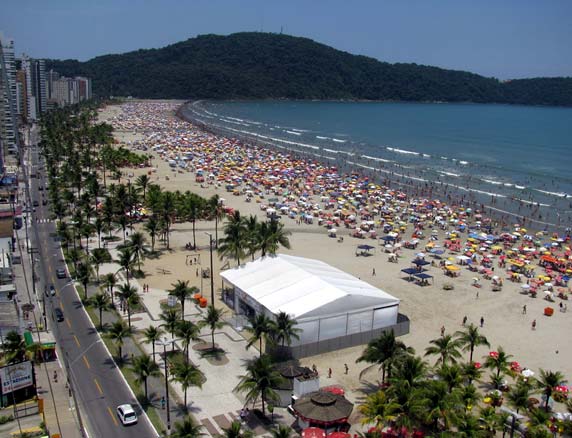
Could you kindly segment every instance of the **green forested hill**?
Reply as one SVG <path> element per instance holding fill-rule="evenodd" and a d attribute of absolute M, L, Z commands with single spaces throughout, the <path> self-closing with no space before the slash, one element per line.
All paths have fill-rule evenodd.
<path fill-rule="evenodd" d="M 539 78 L 504 82 L 463 71 L 456 71 L 414 64 L 390 64 L 366 57 L 349 54 L 315 42 L 309 39 L 268 33 L 238 33 L 227 36 L 208 35 L 200 36 L 159 49 L 141 50 L 118 55 L 108 55 L 97 57 L 86 62 L 49 60 L 47 65 L 65 76 L 84 75 L 93 78 L 93 92 L 98 95 L 132 96 L 142 98 L 167 98 L 190 99 L 200 98 L 231 99 L 287 98 L 300 99 L 355 99 L 421 101 L 486 102 L 555 105 L 572 105 L 572 78 Z"/>

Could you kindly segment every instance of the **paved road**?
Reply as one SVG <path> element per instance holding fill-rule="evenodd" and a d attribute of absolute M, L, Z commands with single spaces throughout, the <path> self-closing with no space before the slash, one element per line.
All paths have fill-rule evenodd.
<path fill-rule="evenodd" d="M 65 356 L 70 376 L 82 412 L 84 422 L 91 438 L 108 437 L 135 437 L 139 438 L 156 437 L 157 433 L 145 416 L 140 416 L 139 421 L 135 426 L 125 427 L 121 425 L 115 413 L 116 406 L 125 403 L 130 403 L 135 406 L 139 406 L 137 402 L 89 319 L 70 280 L 56 278 L 56 269 L 65 266 L 59 244 L 55 239 L 56 223 L 49 220 L 49 205 L 42 206 L 42 192 L 48 200 L 47 190 L 40 191 L 38 186 L 47 184 L 44 178 L 31 178 L 30 194 L 33 200 L 39 200 L 39 205 L 32 215 L 30 235 L 34 249 L 38 248 L 36 272 L 39 278 L 38 294 L 43 293 L 44 287 L 53 284 L 56 289 L 56 297 L 46 298 L 46 311 L 49 329 L 52 329 L 61 350 Z M 65 318 L 64 322 L 56 322 L 52 311 L 57 307 L 62 308 Z M 38 165 L 38 151 L 32 147 L 31 154 L 32 165 Z M 40 175 L 45 176 L 45 170 L 40 170 Z"/>

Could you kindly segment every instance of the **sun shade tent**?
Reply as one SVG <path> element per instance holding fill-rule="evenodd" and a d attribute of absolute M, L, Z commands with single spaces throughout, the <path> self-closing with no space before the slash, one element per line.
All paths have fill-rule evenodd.
<path fill-rule="evenodd" d="M 240 313 L 245 304 L 256 313 L 263 313 L 272 318 L 280 312 L 284 312 L 297 321 L 297 328 L 302 330 L 299 340 L 293 339 L 292 345 L 308 344 L 392 326 L 397 323 L 399 300 L 387 293 L 351 275 L 320 261 L 311 259 L 280 254 L 257 259 L 239 267 L 223 271 L 220 276 L 234 287 L 234 310 Z"/>

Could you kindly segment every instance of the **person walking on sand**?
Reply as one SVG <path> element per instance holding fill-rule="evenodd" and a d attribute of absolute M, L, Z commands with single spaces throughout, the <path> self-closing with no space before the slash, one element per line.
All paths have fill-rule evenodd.
<path fill-rule="evenodd" d="M 347 376 L 349 369 L 349 368 L 347 364 L 347 363 L 344 364 L 345 373 Z"/>
<path fill-rule="evenodd" d="M 532 325 L 532 330 L 536 330 L 536 320 L 537 319 L 533 320 Z"/>
<path fill-rule="evenodd" d="M 527 312 L 527 305 L 525 305 L 527 304 L 523 305 L 522 312 L 522 314 L 526 314 Z"/>
<path fill-rule="evenodd" d="M 442 338 L 445 334 L 445 326 L 443 325 L 440 330 L 441 336 Z"/>
<path fill-rule="evenodd" d="M 372 276 L 376 276 L 376 272 L 374 267 L 372 271 Z"/>
<path fill-rule="evenodd" d="M 465 326 L 467 321 L 467 317 L 466 314 L 463 318 L 462 323 L 463 326 Z"/>
<path fill-rule="evenodd" d="M 328 378 L 331 378 L 332 374 L 332 369 L 330 368 L 328 368 Z"/>
<path fill-rule="evenodd" d="M 480 320 L 480 327 L 482 328 L 484 325 L 484 317 L 481 317 Z"/>

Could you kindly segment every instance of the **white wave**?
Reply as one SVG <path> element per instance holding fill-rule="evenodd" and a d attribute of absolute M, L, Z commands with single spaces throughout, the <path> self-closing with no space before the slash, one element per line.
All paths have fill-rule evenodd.
<path fill-rule="evenodd" d="M 366 155 L 362 155 L 362 159 L 363 158 L 375 161 L 388 163 L 392 162 L 392 161 L 385 159 L 380 158 L 378 157 L 374 157 Z"/>
<path fill-rule="evenodd" d="M 335 138 L 332 138 L 333 141 L 339 143 L 346 143 L 346 140 L 339 139 Z"/>
<path fill-rule="evenodd" d="M 509 183 L 503 183 L 503 186 L 507 187 L 511 187 L 515 184 Z"/>
<path fill-rule="evenodd" d="M 294 131 L 295 131 L 303 133 L 306 132 L 310 132 L 307 130 L 294 128 L 290 128 Z"/>
<path fill-rule="evenodd" d="M 425 158 L 431 158 L 431 155 L 427 154 L 422 153 L 424 154 L 421 155 Z"/>
<path fill-rule="evenodd" d="M 439 173 L 443 175 L 445 175 L 455 177 L 461 177 L 459 176 L 461 175 L 457 174 L 451 172 L 441 171 L 436 171 Z"/>
<path fill-rule="evenodd" d="M 460 190 L 470 192 L 478 193 L 494 197 L 502 198 L 506 198 L 506 196 L 501 194 L 490 192 L 488 192 L 476 189 L 450 184 L 451 187 L 454 187 Z"/>
<path fill-rule="evenodd" d="M 299 132 L 292 131 L 286 130 L 284 132 L 294 135 L 300 136 L 303 135 Z"/>
<path fill-rule="evenodd" d="M 370 170 L 375 170 L 375 168 L 361 164 L 350 161 L 347 161 L 348 164 L 363 168 Z"/>
<path fill-rule="evenodd" d="M 271 140 L 271 141 L 284 143 L 289 145 L 293 145 L 316 150 L 320 150 L 318 146 L 302 143 L 290 141 L 284 139 L 271 137 L 260 134 L 253 132 L 243 130 L 239 130 L 228 127 L 226 129 L 243 134 L 251 135 L 260 138 L 267 140 Z"/>
<path fill-rule="evenodd" d="M 569 196 L 568 194 L 561 192 L 552 192 L 539 189 L 533 189 L 535 190 L 541 193 L 542 193 L 553 196 L 559 197 L 563 197 L 565 198 Z"/>
<path fill-rule="evenodd" d="M 341 152 L 336 150 L 324 148 L 322 149 L 327 152 L 337 154 Z"/>
<path fill-rule="evenodd" d="M 443 156 L 441 156 L 440 159 L 444 160 L 448 160 L 448 158 Z"/>
<path fill-rule="evenodd" d="M 396 148 L 388 147 L 386 149 L 392 152 L 396 153 L 405 154 L 416 155 L 416 156 L 420 155 L 418 152 L 410 151 Z"/>
<path fill-rule="evenodd" d="M 330 139 L 329 137 L 321 136 L 316 136 L 316 138 L 322 140 L 326 140 Z"/>
<path fill-rule="evenodd" d="M 225 117 L 228 119 L 233 120 L 241 122 L 245 122 L 244 121 L 243 119 L 227 116 Z"/>
<path fill-rule="evenodd" d="M 516 185 L 515 183 L 515 188 L 520 189 L 518 190 L 523 190 L 527 188 L 524 186 Z"/>
<path fill-rule="evenodd" d="M 503 184 L 502 182 L 494 180 L 484 179 L 483 177 L 482 181 L 495 185 L 499 185 Z"/>
<path fill-rule="evenodd" d="M 522 199 L 514 198 L 515 200 L 525 204 L 532 205 L 537 205 L 545 207 L 551 206 L 549 204 L 539 203 Z"/>
<path fill-rule="evenodd" d="M 469 163 L 466 161 L 459 161 L 459 164 L 463 165 L 467 165 Z"/>

